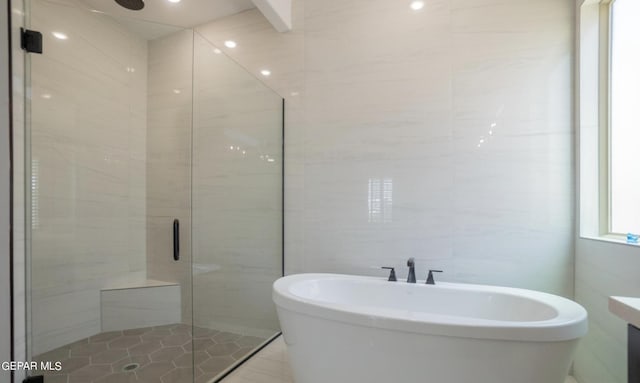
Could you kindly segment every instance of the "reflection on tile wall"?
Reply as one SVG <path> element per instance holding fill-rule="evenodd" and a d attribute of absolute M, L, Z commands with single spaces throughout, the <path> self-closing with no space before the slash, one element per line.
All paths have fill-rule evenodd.
<path fill-rule="evenodd" d="M 193 134 L 193 256 L 194 270 L 193 305 L 195 325 L 219 330 L 264 337 L 272 336 L 279 328 L 275 308 L 271 300 L 271 285 L 282 274 L 282 98 L 196 33 L 194 39 L 194 125 Z"/>
<path fill-rule="evenodd" d="M 428 267 L 445 269 L 444 280 L 527 287 L 571 296 L 573 292 L 573 137 L 571 112 L 573 0 L 512 0 L 490 1 L 464 0 L 430 0 L 421 11 L 411 11 L 408 2 L 387 1 L 304 0 L 294 2 L 294 30 L 286 34 L 268 33 L 268 23 L 249 11 L 197 28 L 216 45 L 232 38 L 239 46 L 225 51 L 254 73 L 268 64 L 273 74 L 264 80 L 295 106 L 287 112 L 286 265 L 288 272 L 332 272 L 383 275 L 373 268 L 386 264 L 403 270 L 406 257 L 416 257 L 420 278 Z M 372 209 L 370 184 L 392 179 L 392 200 L 387 201 L 388 215 Z"/>
<path fill-rule="evenodd" d="M 191 151 L 193 32 L 187 29 L 149 42 L 147 156 L 147 179 L 146 183 L 147 197 L 147 275 L 151 279 L 169 282 L 179 282 L 181 286 L 182 317 L 183 323 L 189 323 L 191 318 Z M 174 219 L 179 219 L 181 235 L 181 258 L 178 263 L 173 260 L 172 228 Z"/>
<path fill-rule="evenodd" d="M 31 157 L 32 283 L 33 355 L 100 332 L 99 288 L 113 280 L 135 275 L 145 277 L 145 178 L 147 50 L 146 42 L 104 16 L 45 1 L 33 1 L 31 5 L 31 26 L 43 32 L 45 51 L 44 55 L 31 55 L 32 88 L 31 93 Z"/>

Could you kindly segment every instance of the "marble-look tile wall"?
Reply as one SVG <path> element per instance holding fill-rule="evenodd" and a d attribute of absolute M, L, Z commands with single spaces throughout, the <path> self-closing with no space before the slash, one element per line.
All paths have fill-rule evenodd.
<path fill-rule="evenodd" d="M 608 311 L 608 297 L 613 295 L 622 296 L 640 296 L 640 282 L 637 276 L 637 270 L 640 270 L 640 247 L 594 240 L 578 238 L 576 248 L 576 286 L 575 299 L 586 308 L 589 314 L 589 333 L 581 342 L 574 365 L 574 374 L 580 383 L 627 383 L 627 323 Z"/>
<path fill-rule="evenodd" d="M 239 46 L 225 51 L 254 74 L 266 65 L 274 74 L 264 81 L 297 107 L 297 113 L 286 115 L 286 272 L 332 272 L 383 275 L 374 269 L 382 265 L 397 267 L 403 275 L 407 257 L 416 257 L 419 275 L 423 279 L 427 268 L 444 268 L 443 280 L 527 287 L 572 297 L 573 285 L 574 172 L 572 114 L 573 0 L 504 0 L 498 1 L 452 0 L 429 0 L 421 11 L 411 11 L 408 2 L 381 0 L 295 0 L 293 32 L 283 34 L 269 33 L 267 23 L 251 10 L 198 28 L 202 34 L 217 45 L 230 38 Z"/>
<path fill-rule="evenodd" d="M 32 351 L 35 355 L 100 332 L 100 288 L 112 279 L 121 279 L 131 276 L 144 278 L 146 266 L 145 234 L 146 218 L 145 205 L 146 191 L 147 43 L 106 16 L 53 2 L 38 0 L 31 2 L 31 26 L 44 34 L 44 55 L 30 55 L 31 73 L 30 105 L 31 109 L 31 242 Z"/>
<path fill-rule="evenodd" d="M 282 98 L 196 33 L 194 38 L 194 106 L 193 143 L 193 246 L 194 278 L 193 297 L 194 325 L 250 335 L 267 337 L 277 332 L 279 327 L 275 310 L 271 300 L 271 285 L 282 274 Z"/>
<path fill-rule="evenodd" d="M 193 32 L 189 30 L 173 33 L 149 42 L 148 51 L 148 68 L 147 161 L 146 201 L 147 225 L 146 239 L 147 245 L 146 267 L 148 278 L 169 282 L 176 282 L 181 284 L 182 320 L 189 324 L 191 320 L 191 155 Z M 177 262 L 173 260 L 172 228 L 174 219 L 179 219 L 181 235 L 180 248 L 181 259 Z"/>
<path fill-rule="evenodd" d="M 443 280 L 524 287 L 571 296 L 573 292 L 573 137 L 571 108 L 573 5 L 570 0 L 513 1 L 428 0 L 423 10 L 412 12 L 407 3 L 383 0 L 365 1 L 313 0 L 305 4 L 305 130 L 305 226 L 304 270 L 382 275 L 370 268 L 395 265 L 404 275 L 406 258 L 415 257 L 419 278 L 425 278 L 426 268 L 444 269 Z"/>

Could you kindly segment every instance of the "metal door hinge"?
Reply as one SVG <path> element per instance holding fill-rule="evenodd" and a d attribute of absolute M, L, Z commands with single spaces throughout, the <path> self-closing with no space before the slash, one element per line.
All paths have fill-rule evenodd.
<path fill-rule="evenodd" d="M 32 30 L 21 28 L 21 48 L 29 53 L 35 53 L 42 54 L 43 50 L 43 38 L 42 33 Z"/>

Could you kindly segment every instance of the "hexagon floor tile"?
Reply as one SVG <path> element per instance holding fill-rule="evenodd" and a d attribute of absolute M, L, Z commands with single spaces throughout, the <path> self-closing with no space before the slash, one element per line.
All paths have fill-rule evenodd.
<path fill-rule="evenodd" d="M 46 383 L 180 383 L 209 382 L 237 361 L 243 358 L 267 339 L 219 331 L 213 329 L 195 328 L 185 324 L 170 325 L 101 333 L 34 357 L 35 361 L 62 362 L 62 372 L 44 372 Z M 193 358 L 195 352 L 195 369 Z"/>

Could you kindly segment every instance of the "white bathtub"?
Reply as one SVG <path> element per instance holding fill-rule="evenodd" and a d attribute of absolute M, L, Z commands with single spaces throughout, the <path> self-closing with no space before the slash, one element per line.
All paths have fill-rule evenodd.
<path fill-rule="evenodd" d="M 276 304 L 296 383 L 378 383 L 401 382 L 472 383 L 563 383 L 568 373 L 577 341 L 587 332 L 587 312 L 575 302 L 557 296 L 533 291 L 500 287 L 445 283 L 433 285 L 391 282 L 378 278 L 325 274 L 300 274 L 282 278 L 274 283 L 273 298 Z"/>

